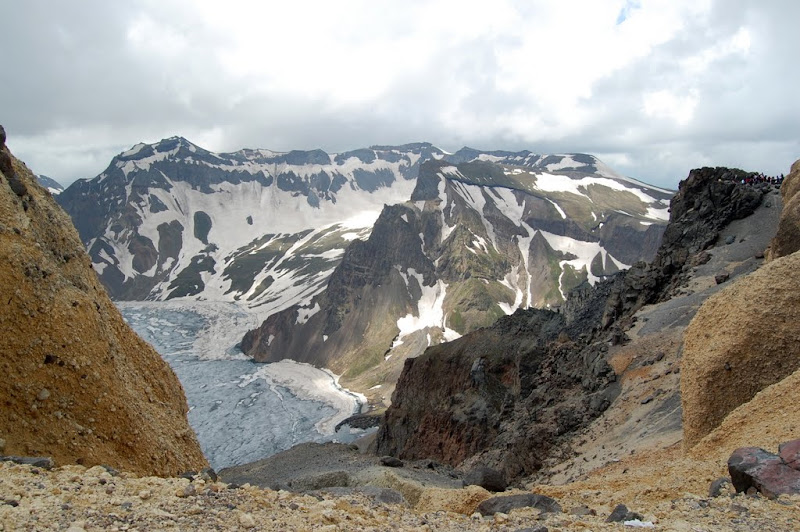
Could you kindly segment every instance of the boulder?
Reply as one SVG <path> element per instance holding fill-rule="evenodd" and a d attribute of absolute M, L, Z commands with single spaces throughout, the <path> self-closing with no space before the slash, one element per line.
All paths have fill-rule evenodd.
<path fill-rule="evenodd" d="M 52 469 L 54 465 L 52 458 L 48 457 L 32 457 L 10 456 L 0 456 L 0 461 L 6 461 L 16 463 L 16 464 L 27 465 L 44 469 Z"/>
<path fill-rule="evenodd" d="M 478 507 L 478 511 L 483 515 L 493 515 L 498 512 L 506 514 L 515 509 L 530 507 L 534 508 L 546 513 L 561 513 L 562 509 L 559 503 L 553 498 L 547 496 L 531 493 L 526 494 L 510 495 L 492 497 L 483 501 Z"/>
<path fill-rule="evenodd" d="M 681 369 L 681 391 L 683 407 L 684 448 L 689 449 L 710 432 L 734 409 L 752 399 L 757 392 L 783 379 L 800 367 L 800 329 L 796 326 L 800 321 L 800 292 L 796 288 L 800 283 L 800 252 L 768 263 L 754 273 L 739 279 L 708 299 L 699 310 L 686 331 Z"/>
<path fill-rule="evenodd" d="M 800 471 L 791 467 L 784 462 L 779 455 L 770 453 L 763 449 L 755 447 L 743 447 L 735 450 L 728 461 L 728 467 L 733 485 L 737 492 L 746 492 L 753 487 L 765 496 L 773 499 L 782 494 L 800 494 Z"/>
<path fill-rule="evenodd" d="M 642 518 L 641 514 L 629 510 L 626 505 L 622 504 L 618 504 L 606 520 L 606 522 L 624 522 L 628 521 L 641 520 Z"/>
<path fill-rule="evenodd" d="M 503 472 L 486 466 L 477 466 L 467 472 L 463 480 L 465 486 L 472 485 L 480 486 L 489 491 L 496 492 L 500 492 L 505 491 L 508 485 L 505 476 Z"/>

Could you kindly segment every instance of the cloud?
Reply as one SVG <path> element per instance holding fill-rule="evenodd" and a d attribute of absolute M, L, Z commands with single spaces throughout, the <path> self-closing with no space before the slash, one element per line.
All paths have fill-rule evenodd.
<path fill-rule="evenodd" d="M 337 152 L 373 144 L 394 144 L 425 140 L 452 151 L 463 145 L 489 149 L 528 149 L 539 153 L 577 151 L 597 154 L 621 171 L 650 182 L 674 188 L 693 166 L 734 165 L 770 173 L 785 172 L 800 152 L 800 101 L 794 96 L 796 51 L 800 40 L 792 25 L 800 13 L 800 4 L 790 1 L 709 0 L 472 2 L 410 0 L 402 3 L 379 3 L 361 0 L 279 2 L 146 0 L 118 3 L 90 0 L 74 3 L 28 0 L 0 20 L 0 45 L 7 51 L 0 96 L 10 147 L 35 170 L 66 182 L 100 173 L 114 155 L 136 143 L 180 134 L 211 150 L 228 151 L 247 146 L 279 150 L 320 148 Z"/>

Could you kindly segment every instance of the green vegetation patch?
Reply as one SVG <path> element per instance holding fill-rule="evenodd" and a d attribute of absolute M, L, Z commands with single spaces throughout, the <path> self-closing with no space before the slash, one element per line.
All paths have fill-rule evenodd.
<path fill-rule="evenodd" d="M 479 328 L 488 326 L 506 314 L 497 303 L 502 302 L 510 305 L 514 302 L 515 294 L 512 290 L 497 281 L 488 281 L 481 279 L 472 278 L 449 286 L 444 304 L 444 309 L 447 316 L 447 326 L 461 334 L 465 334 Z"/>

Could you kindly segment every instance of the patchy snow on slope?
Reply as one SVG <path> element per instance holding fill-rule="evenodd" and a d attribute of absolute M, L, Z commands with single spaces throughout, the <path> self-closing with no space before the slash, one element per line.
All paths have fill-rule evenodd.
<path fill-rule="evenodd" d="M 298 316 L 296 322 L 298 324 L 303 324 L 307 322 L 309 318 L 317 313 L 321 310 L 319 303 L 315 303 L 313 307 L 300 307 L 298 310 Z"/>
<path fill-rule="evenodd" d="M 547 199 L 555 208 L 563 219 L 567 218 L 566 214 L 563 210 L 556 202 L 551 199 Z"/>
<path fill-rule="evenodd" d="M 594 258 L 600 253 L 603 259 L 604 263 L 608 260 L 613 261 L 617 268 L 621 270 L 628 269 L 631 265 L 627 265 L 616 259 L 604 248 L 597 242 L 590 242 L 577 240 L 570 237 L 562 236 L 540 230 L 540 232 L 554 250 L 575 255 L 575 259 L 559 261 L 562 272 L 559 278 L 559 287 L 562 297 L 566 299 L 566 295 L 563 289 L 563 270 L 565 265 L 568 265 L 577 271 L 586 270 L 589 283 L 593 285 L 600 279 L 591 273 L 591 264 Z"/>
<path fill-rule="evenodd" d="M 496 235 L 493 226 L 486 218 L 484 211 L 486 203 L 486 198 L 484 195 L 484 187 L 477 185 L 471 185 L 460 182 L 449 181 L 453 191 L 465 200 L 469 207 L 478 212 L 481 216 L 481 220 L 487 232 L 487 234 L 494 248 L 498 250 Z"/>
<path fill-rule="evenodd" d="M 456 338 L 461 337 L 458 333 L 446 327 L 443 305 L 446 294 L 447 286 L 442 280 L 438 280 L 434 286 L 425 286 L 423 276 L 410 267 L 407 272 L 409 277 L 404 276 L 408 287 L 408 277 L 415 278 L 422 291 L 422 295 L 417 303 L 417 310 L 416 315 L 411 313 L 397 320 L 397 326 L 400 331 L 392 347 L 396 347 L 402 344 L 402 339 L 412 333 L 429 327 L 442 329 L 446 338 Z"/>
<path fill-rule="evenodd" d="M 524 299 L 524 295 L 523 291 L 520 287 L 521 281 L 518 268 L 514 268 L 508 273 L 499 282 L 511 290 L 515 293 L 515 298 L 514 303 L 510 305 L 502 301 L 497 303 L 506 315 L 510 315 L 520 307 Z"/>
<path fill-rule="evenodd" d="M 574 161 L 570 155 L 554 154 L 563 158 L 557 163 L 553 163 L 546 165 L 546 169 L 551 172 L 570 168 L 579 168 L 587 165 Z"/>
<path fill-rule="evenodd" d="M 646 217 L 656 220 L 668 221 L 670 216 L 670 211 L 669 207 L 659 209 L 649 206 L 647 212 Z"/>

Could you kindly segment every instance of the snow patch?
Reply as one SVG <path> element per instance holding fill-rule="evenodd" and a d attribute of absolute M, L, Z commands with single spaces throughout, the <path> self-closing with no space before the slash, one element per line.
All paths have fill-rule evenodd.
<path fill-rule="evenodd" d="M 298 311 L 298 316 L 296 322 L 298 324 L 305 324 L 308 320 L 311 317 L 317 313 L 322 309 L 317 301 L 313 307 L 309 308 L 301 307 Z"/>
<path fill-rule="evenodd" d="M 416 315 L 411 313 L 397 320 L 397 326 L 400 331 L 393 347 L 403 344 L 401 339 L 412 333 L 426 328 L 433 327 L 442 329 L 447 337 L 456 338 L 460 336 L 457 332 L 449 329 L 445 325 L 445 319 L 443 305 L 446 294 L 447 286 L 442 280 L 438 280 L 434 286 L 424 286 L 424 277 L 412 268 L 408 268 L 408 275 L 416 279 L 422 291 L 422 295 L 417 303 Z"/>
<path fill-rule="evenodd" d="M 567 218 L 566 214 L 560 206 L 554 201 L 550 199 L 547 200 L 556 208 L 556 209 L 563 219 Z"/>

